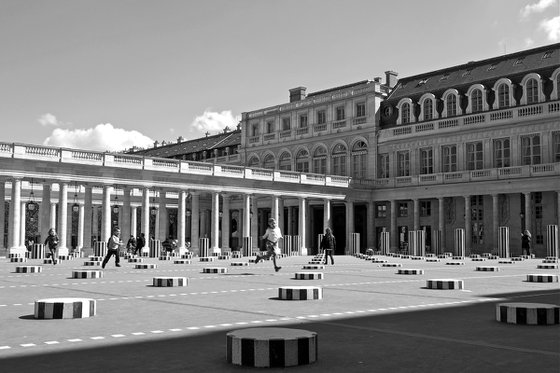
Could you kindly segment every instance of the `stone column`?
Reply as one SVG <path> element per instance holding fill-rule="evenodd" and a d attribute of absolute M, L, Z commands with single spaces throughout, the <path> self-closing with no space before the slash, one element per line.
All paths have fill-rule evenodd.
<path fill-rule="evenodd" d="M 9 212 L 9 227 L 8 246 L 10 250 L 10 253 L 18 252 L 22 252 L 21 247 L 20 239 L 21 219 L 21 179 L 13 179 L 12 183 L 11 200 Z"/>
<path fill-rule="evenodd" d="M 84 239 L 83 246 L 85 248 L 92 248 L 93 222 L 93 199 L 92 186 L 88 185 L 85 185 L 84 200 L 84 214 L 83 235 Z"/>
<path fill-rule="evenodd" d="M 219 218 L 220 220 L 219 211 L 219 197 L 220 197 L 218 192 L 212 192 L 211 199 L 211 248 L 212 252 L 216 253 L 220 253 L 219 242 Z"/>
<path fill-rule="evenodd" d="M 525 199 L 525 223 L 524 221 L 525 229 L 532 233 L 533 235 L 532 228 L 532 213 L 531 196 L 531 192 L 527 192 L 529 193 L 524 193 Z"/>
<path fill-rule="evenodd" d="M 85 208 L 84 204 L 80 203 L 79 205 L 78 218 L 78 233 L 77 250 L 82 250 L 84 246 L 84 228 L 85 224 L 84 220 L 85 216 Z"/>
<path fill-rule="evenodd" d="M 375 225 L 375 201 L 369 201 L 367 205 L 367 225 L 368 229 L 366 230 L 367 238 L 366 244 L 368 248 L 374 248 L 374 250 L 377 250 L 376 245 L 375 236 L 376 232 Z"/>
<path fill-rule="evenodd" d="M 271 197 L 271 218 L 275 219 L 278 225 L 279 217 L 279 197 L 275 195 L 274 195 L 272 196 Z"/>
<path fill-rule="evenodd" d="M 328 199 L 324 199 L 324 205 L 323 224 L 323 228 L 322 233 L 326 227 L 331 227 L 332 229 L 331 223 L 332 225 L 331 210 L 331 201 Z"/>
<path fill-rule="evenodd" d="M 349 254 L 350 247 L 351 247 L 350 243 L 352 238 L 352 233 L 355 233 L 354 218 L 354 205 L 353 201 L 346 201 L 345 206 L 346 204 L 346 245 L 345 254 Z"/>
<path fill-rule="evenodd" d="M 306 198 L 299 198 L 299 217 L 298 234 L 300 237 L 302 246 L 301 251 L 302 255 L 308 255 L 308 250 L 306 246 L 307 239 L 306 224 L 307 217 L 306 202 Z"/>
<path fill-rule="evenodd" d="M 465 207 L 464 212 L 465 210 L 465 250 L 466 254 L 468 255 L 472 249 L 472 226 L 471 203 L 471 196 L 465 196 L 464 199 Z"/>
<path fill-rule="evenodd" d="M 149 253 L 150 226 L 150 209 L 149 194 L 150 190 L 148 188 L 144 188 L 142 198 L 142 210 L 141 214 L 142 222 L 142 232 L 139 232 L 144 234 L 145 244 L 141 249 L 142 254 Z"/>
<path fill-rule="evenodd" d="M 21 219 L 20 238 L 20 242 L 21 246 L 25 247 L 26 239 L 26 202 L 22 201 L 21 204 Z"/>
<path fill-rule="evenodd" d="M 242 237 L 250 237 L 251 219 L 251 196 L 247 194 L 243 194 L 243 232 Z"/>
<path fill-rule="evenodd" d="M 131 210 L 130 229 L 130 234 L 137 238 L 138 234 L 137 229 L 137 225 L 138 221 L 137 218 L 138 206 L 132 206 L 131 204 Z"/>
<path fill-rule="evenodd" d="M 230 237 L 231 233 L 230 232 L 231 228 L 230 226 L 231 222 L 230 205 L 230 195 L 223 193 L 222 196 L 222 213 L 223 211 L 222 220 L 222 250 L 229 250 L 230 246 Z"/>
<path fill-rule="evenodd" d="M 198 254 L 199 250 L 199 232 L 200 218 L 199 214 L 200 214 L 199 210 L 200 204 L 200 192 L 191 192 L 192 199 L 191 202 L 192 206 L 191 207 L 192 210 L 191 215 L 191 244 L 192 250 Z"/>
<path fill-rule="evenodd" d="M 110 237 L 111 233 L 111 205 L 110 200 L 112 187 L 107 185 L 103 187 L 102 215 L 101 240 L 103 242 L 107 242 Z"/>
<path fill-rule="evenodd" d="M 252 199 L 253 199 L 251 207 L 252 216 L 251 217 L 251 222 L 250 226 L 251 232 L 250 236 L 252 237 L 252 241 L 253 247 L 259 247 L 260 240 L 258 226 L 259 222 L 258 215 L 258 207 L 257 200 L 254 196 Z"/>
<path fill-rule="evenodd" d="M 177 234 L 178 246 L 179 254 L 181 255 L 185 254 L 186 250 L 185 242 L 186 240 L 186 202 L 187 192 L 182 190 L 178 191 L 178 199 L 177 222 Z"/>
<path fill-rule="evenodd" d="M 444 197 L 439 197 L 438 200 L 438 228 L 441 233 L 441 239 L 440 246 L 441 252 L 443 252 L 446 245 L 445 244 L 445 222 L 444 201 Z"/>
<path fill-rule="evenodd" d="M 157 240 L 159 235 L 161 241 L 165 240 L 169 236 L 168 215 L 166 204 L 166 193 L 162 190 L 159 194 L 159 206 L 158 223 L 159 223 L 157 232 L 160 233 L 156 237 Z"/>
<path fill-rule="evenodd" d="M 284 200 L 281 198 L 279 198 L 278 213 L 278 225 L 280 228 L 283 235 L 285 234 L 285 225 L 284 220 L 285 222 L 284 209 Z"/>
<path fill-rule="evenodd" d="M 123 202 L 121 222 L 121 238 L 124 242 L 126 244 L 132 233 L 131 228 L 131 193 L 132 191 L 130 187 L 125 186 L 123 189 Z"/>
<path fill-rule="evenodd" d="M 58 251 L 58 255 L 68 255 L 69 251 L 67 241 L 67 237 L 71 235 L 71 232 L 69 232 L 67 224 L 68 220 L 68 196 L 67 198 L 68 184 L 65 182 L 60 182 L 59 185 L 59 227 L 58 232 L 59 240 Z"/>
<path fill-rule="evenodd" d="M 413 225 L 415 231 L 420 230 L 420 207 L 419 199 L 415 198 L 416 199 L 413 199 Z"/>
<path fill-rule="evenodd" d="M 5 249 L 4 238 L 6 233 L 4 228 L 5 226 L 5 181 L 4 179 L 0 179 L 0 250 L 1 250 Z"/>
<path fill-rule="evenodd" d="M 492 233 L 493 231 L 492 238 L 492 249 L 497 249 L 498 247 L 499 224 L 499 195 L 497 194 L 493 194 L 492 197 Z"/>
<path fill-rule="evenodd" d="M 399 235 L 397 223 L 397 200 L 390 200 L 390 212 L 391 216 L 390 218 L 391 224 L 390 229 L 391 251 L 397 252 L 399 248 Z"/>
<path fill-rule="evenodd" d="M 36 242 L 39 243 L 43 243 L 47 236 L 48 236 L 48 232 L 51 227 L 50 217 L 51 201 L 51 183 L 44 183 L 42 186 L 41 200 L 40 207 L 40 217 L 41 221 L 40 226 L 40 231 L 41 237 L 43 242 Z"/>
<path fill-rule="evenodd" d="M 290 235 L 294 235 L 293 229 L 293 225 L 292 223 L 294 219 L 293 215 L 294 211 L 293 207 L 289 205 L 288 210 L 288 225 L 286 228 L 287 233 L 286 234 Z"/>

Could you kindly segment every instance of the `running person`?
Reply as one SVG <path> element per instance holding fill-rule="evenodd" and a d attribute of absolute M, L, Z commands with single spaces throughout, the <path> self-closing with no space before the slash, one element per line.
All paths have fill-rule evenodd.
<path fill-rule="evenodd" d="M 48 233 L 48 236 L 45 241 L 45 244 L 49 250 L 53 265 L 56 265 L 57 260 L 56 257 L 56 251 L 58 247 L 59 239 L 54 228 L 51 228 Z"/>
<path fill-rule="evenodd" d="M 276 226 L 276 221 L 273 217 L 268 220 L 268 227 L 265 233 L 261 238 L 266 240 L 266 245 L 267 253 L 261 256 L 257 254 L 255 264 L 264 259 L 269 259 L 271 256 L 273 261 L 275 271 L 277 272 L 282 268 L 276 264 L 276 257 L 280 254 L 280 250 L 278 246 L 278 240 L 283 238 L 280 228 Z"/>

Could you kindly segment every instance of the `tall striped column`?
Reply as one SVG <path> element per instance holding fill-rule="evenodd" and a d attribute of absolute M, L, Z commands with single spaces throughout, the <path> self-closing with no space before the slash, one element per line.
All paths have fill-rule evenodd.
<path fill-rule="evenodd" d="M 465 255 L 465 230 L 462 228 L 456 228 L 455 231 L 455 239 L 454 241 L 455 255 L 464 257 Z"/>
<path fill-rule="evenodd" d="M 416 232 L 415 230 L 411 230 L 409 231 L 408 232 L 408 254 L 410 255 L 417 256 L 418 249 L 418 245 Z"/>
<path fill-rule="evenodd" d="M 202 257 L 206 257 L 210 256 L 210 242 L 209 238 L 204 238 L 204 237 L 199 239 L 199 248 L 200 252 L 199 256 Z"/>
<path fill-rule="evenodd" d="M 386 255 L 389 254 L 390 250 L 390 233 L 386 231 L 382 231 L 380 237 L 380 247 L 382 254 Z"/>
<path fill-rule="evenodd" d="M 416 239 L 415 237 L 416 245 L 416 253 L 413 255 L 420 256 L 425 256 L 425 243 L 426 241 L 425 236 L 426 232 L 423 230 L 416 230 L 415 233 Z"/>
<path fill-rule="evenodd" d="M 509 258 L 510 256 L 509 243 L 509 227 L 499 227 L 498 240 L 498 256 L 501 258 Z"/>
<path fill-rule="evenodd" d="M 242 248 L 243 252 L 243 256 L 251 256 L 252 254 L 252 237 L 243 237 L 243 246 Z"/>
<path fill-rule="evenodd" d="M 292 238 L 292 250 L 297 252 L 299 254 L 297 255 L 302 255 L 302 239 L 300 235 L 293 235 Z"/>
<path fill-rule="evenodd" d="M 547 225 L 547 256 L 549 256 L 557 258 L 559 257 L 558 232 L 558 225 Z"/>
<path fill-rule="evenodd" d="M 97 256 L 106 256 L 107 252 L 107 243 L 103 241 L 96 241 L 94 245 L 94 255 Z"/>
<path fill-rule="evenodd" d="M 432 239 L 433 252 L 437 255 L 441 254 L 443 253 L 442 246 L 442 231 L 440 230 L 433 230 Z"/>
<path fill-rule="evenodd" d="M 355 255 L 359 253 L 360 253 L 360 234 L 358 233 L 351 233 L 350 242 L 350 250 L 349 254 L 351 255 Z"/>
<path fill-rule="evenodd" d="M 43 244 L 33 244 L 31 256 L 32 259 L 44 259 L 45 257 L 45 245 Z"/>
<path fill-rule="evenodd" d="M 293 236 L 291 235 L 284 235 L 284 239 L 282 240 L 283 246 L 283 254 L 288 255 L 286 256 L 291 256 L 291 255 L 293 248 Z"/>
<path fill-rule="evenodd" d="M 321 243 L 324 236 L 324 234 L 318 234 L 318 243 L 317 252 L 320 253 L 321 251 Z"/>

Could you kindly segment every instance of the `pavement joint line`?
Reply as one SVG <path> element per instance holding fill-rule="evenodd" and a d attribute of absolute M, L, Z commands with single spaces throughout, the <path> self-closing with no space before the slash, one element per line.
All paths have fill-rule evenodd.
<path fill-rule="evenodd" d="M 61 342 L 55 341 L 48 341 L 44 342 L 44 344 L 51 345 L 55 344 L 59 344 Z"/>

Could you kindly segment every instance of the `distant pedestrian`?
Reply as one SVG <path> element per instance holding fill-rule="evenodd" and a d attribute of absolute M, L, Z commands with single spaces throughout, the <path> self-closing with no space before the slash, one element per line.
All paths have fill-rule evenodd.
<path fill-rule="evenodd" d="M 522 250 L 524 254 L 530 256 L 531 254 L 531 244 L 532 236 L 529 230 L 524 230 L 524 232 L 520 235 L 522 236 L 521 240 L 521 244 Z"/>
<path fill-rule="evenodd" d="M 325 230 L 325 235 L 324 235 L 320 245 L 321 249 L 323 249 L 325 253 L 325 265 L 329 264 L 328 263 L 328 259 L 330 256 L 332 265 L 334 265 L 334 261 L 333 254 L 335 252 L 336 248 L 336 241 L 331 229 L 331 228 L 327 227 Z"/>
<path fill-rule="evenodd" d="M 135 253 L 136 251 L 137 240 L 136 239 L 134 236 L 135 235 L 131 235 L 127 243 L 127 252 L 131 254 Z"/>
<path fill-rule="evenodd" d="M 280 250 L 278 246 L 278 240 L 283 238 L 280 228 L 276 226 L 276 221 L 273 217 L 268 220 L 268 227 L 265 233 L 261 238 L 265 240 L 266 248 L 267 252 L 261 256 L 257 254 L 255 264 L 264 259 L 268 259 L 272 257 L 274 268 L 277 273 L 281 268 L 280 266 L 277 266 L 276 259 L 279 254 L 280 256 Z"/>
<path fill-rule="evenodd" d="M 57 262 L 56 253 L 58 247 L 59 239 L 54 228 L 51 228 L 48 233 L 48 235 L 45 241 L 45 246 L 49 249 L 50 253 L 50 256 L 54 266 Z M 47 253 L 47 257 L 49 256 Z"/>
<path fill-rule="evenodd" d="M 119 259 L 120 261 L 119 254 L 119 248 L 124 245 L 120 238 L 120 228 L 114 226 L 112 236 L 108 239 L 107 246 L 107 254 L 104 259 L 102 264 L 102 268 L 104 268 L 112 255 L 115 255 L 115 266 L 120 268 Z"/>
<path fill-rule="evenodd" d="M 142 248 L 144 247 L 146 242 L 144 233 L 141 233 L 139 237 L 137 238 L 136 249 L 134 253 L 135 254 L 139 256 L 141 256 L 142 252 Z"/>

